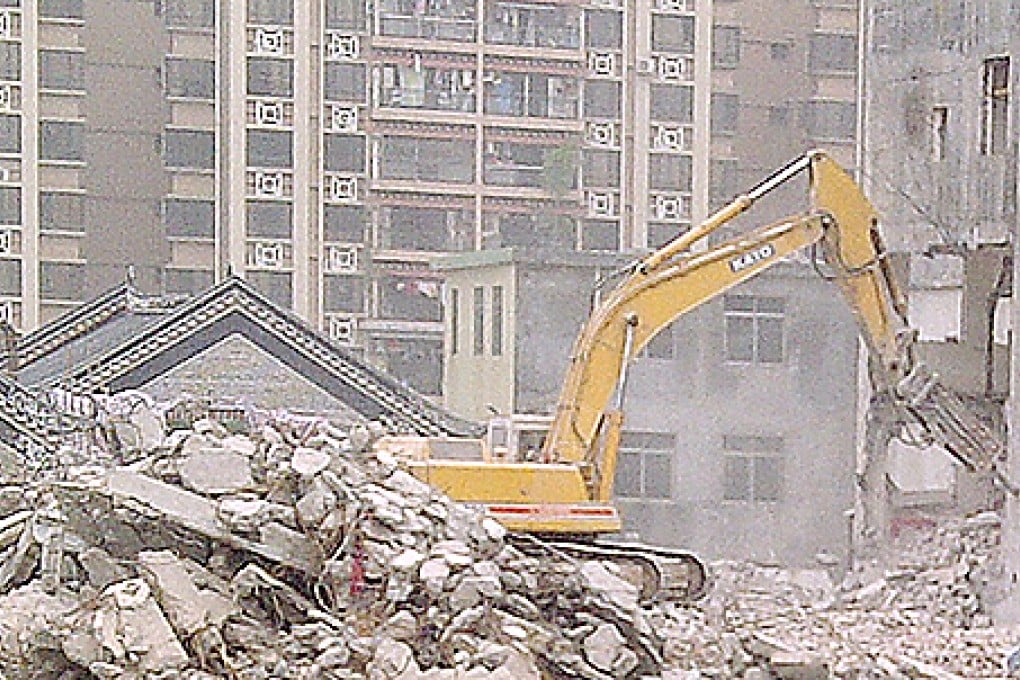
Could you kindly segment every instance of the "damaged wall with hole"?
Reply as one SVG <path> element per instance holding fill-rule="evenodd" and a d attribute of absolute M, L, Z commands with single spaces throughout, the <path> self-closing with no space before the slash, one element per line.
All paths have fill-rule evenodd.
<path fill-rule="evenodd" d="M 1017 4 L 1002 0 L 975 2 L 878 0 L 868 3 L 864 17 L 866 27 L 862 87 L 864 102 L 861 182 L 882 216 L 882 232 L 906 282 L 910 325 L 918 330 L 923 359 L 969 402 L 987 423 L 1004 432 L 1004 404 L 1009 391 L 1013 250 L 1017 197 L 1017 138 L 1015 97 L 1017 78 L 1016 57 L 1019 38 Z M 932 461 L 891 460 L 892 467 L 907 471 L 900 481 L 910 486 L 929 476 Z M 961 478 L 946 490 L 967 507 L 967 480 L 951 471 L 944 479 Z"/>

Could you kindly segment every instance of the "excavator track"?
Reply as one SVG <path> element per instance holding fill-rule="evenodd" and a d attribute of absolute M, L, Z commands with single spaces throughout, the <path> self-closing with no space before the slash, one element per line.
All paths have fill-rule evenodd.
<path fill-rule="evenodd" d="M 639 597 L 645 602 L 662 600 L 683 601 L 696 601 L 706 594 L 709 584 L 708 568 L 695 554 L 685 550 L 637 543 L 602 540 L 593 541 L 590 537 L 566 538 L 562 536 L 540 537 L 529 534 L 511 534 L 511 542 L 525 553 L 531 555 L 552 554 L 564 555 L 574 559 L 590 559 L 611 561 L 621 567 L 621 577 L 639 588 Z"/>

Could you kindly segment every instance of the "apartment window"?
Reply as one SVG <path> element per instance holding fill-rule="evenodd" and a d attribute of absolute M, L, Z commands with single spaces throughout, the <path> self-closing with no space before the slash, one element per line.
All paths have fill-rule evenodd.
<path fill-rule="evenodd" d="M 739 65 L 741 54 L 741 33 L 739 27 L 731 26 L 713 26 L 712 61 L 713 67 L 723 69 L 735 68 Z"/>
<path fill-rule="evenodd" d="M 164 202 L 164 223 L 167 236 L 173 238 L 196 238 L 213 239 L 215 232 L 215 203 L 211 200 L 184 198 L 167 198 Z"/>
<path fill-rule="evenodd" d="M 356 206 L 327 205 L 324 209 L 324 236 L 327 241 L 360 243 L 364 241 L 368 218 L 364 208 Z"/>
<path fill-rule="evenodd" d="M 725 349 L 726 360 L 733 362 L 771 364 L 783 362 L 785 303 L 782 298 L 744 295 L 726 295 L 724 299 Z"/>
<path fill-rule="evenodd" d="M 616 221 L 602 220 L 589 220 L 584 222 L 581 232 L 581 249 L 589 251 L 615 251 L 619 249 L 619 225 Z"/>
<path fill-rule="evenodd" d="M 363 102 L 366 98 L 366 67 L 362 64 L 353 64 L 329 62 L 325 66 L 325 76 L 324 91 L 325 99 L 331 101 L 350 101 Z"/>
<path fill-rule="evenodd" d="M 791 43 L 781 42 L 770 43 L 770 56 L 773 61 L 787 61 L 791 55 L 792 49 Z"/>
<path fill-rule="evenodd" d="M 810 40 L 808 67 L 812 70 L 822 72 L 851 74 L 856 72 L 858 57 L 858 44 L 857 37 L 853 35 L 831 34 L 813 34 Z"/>
<path fill-rule="evenodd" d="M 18 187 L 0 187 L 0 224 L 7 225 L 19 225 L 22 223 L 21 208 L 21 189 Z"/>
<path fill-rule="evenodd" d="M 670 360 L 674 359 L 674 328 L 673 324 L 669 324 L 652 337 L 637 357 L 647 359 Z"/>
<path fill-rule="evenodd" d="M 324 156 L 323 161 L 326 171 L 337 171 L 359 173 L 365 173 L 365 154 L 366 144 L 365 137 L 358 135 L 340 135 L 326 134 L 324 138 Z"/>
<path fill-rule="evenodd" d="M 769 125 L 777 127 L 783 127 L 790 124 L 791 116 L 791 107 L 788 105 L 775 105 L 768 107 L 767 113 Z"/>
<path fill-rule="evenodd" d="M 164 276 L 164 286 L 167 294 L 173 295 L 192 294 L 204 291 L 214 284 L 213 271 L 200 269 L 180 269 L 166 268 Z"/>
<path fill-rule="evenodd" d="M 816 140 L 840 142 L 852 142 L 856 135 L 856 107 L 853 102 L 833 101 L 812 101 L 806 103 L 805 114 L 806 119 L 805 123 L 809 136 Z"/>
<path fill-rule="evenodd" d="M 0 115 L 0 153 L 21 153 L 21 116 L 16 115 Z"/>
<path fill-rule="evenodd" d="M 716 134 L 732 134 L 736 132 L 740 108 L 738 95 L 726 93 L 712 93 L 711 98 L 711 133 Z"/>
<path fill-rule="evenodd" d="M 248 271 L 245 278 L 249 282 L 274 303 L 284 309 L 290 309 L 293 303 L 292 282 L 292 275 L 287 272 Z"/>
<path fill-rule="evenodd" d="M 247 157 L 246 162 L 249 167 L 274 168 L 289 168 L 293 166 L 292 132 L 286 131 L 247 130 Z"/>
<path fill-rule="evenodd" d="M 409 275 L 401 276 L 390 275 L 381 279 L 379 284 L 380 304 L 380 313 L 383 319 L 402 319 L 412 321 L 441 321 L 442 307 L 439 291 L 439 282 L 427 274 L 419 277 L 409 273 Z"/>
<path fill-rule="evenodd" d="M 485 340 L 484 336 L 485 314 L 485 296 L 483 287 L 473 287 L 473 319 L 472 328 L 473 354 L 479 356 L 484 354 Z"/>
<path fill-rule="evenodd" d="M 739 186 L 738 175 L 739 166 L 737 159 L 714 159 L 710 161 L 709 195 L 711 207 L 715 209 L 728 202 L 736 195 Z"/>
<path fill-rule="evenodd" d="M 385 249 L 432 251 L 445 251 L 468 250 L 473 244 L 474 225 L 473 212 L 460 209 L 402 207 L 395 206 L 380 208 L 379 242 L 378 247 Z"/>
<path fill-rule="evenodd" d="M 983 155 L 999 155 L 1006 152 L 1008 143 L 1008 120 L 1010 61 L 1008 56 L 997 56 L 985 60 L 983 70 L 983 104 L 980 148 Z"/>
<path fill-rule="evenodd" d="M 723 437 L 723 499 L 729 501 L 766 502 L 775 502 L 781 499 L 783 483 L 783 460 L 781 456 L 784 446 L 782 437 L 766 436 L 728 436 Z"/>
<path fill-rule="evenodd" d="M 215 24 L 215 8 L 216 0 L 164 0 L 162 5 L 164 20 L 169 27 L 188 28 L 213 28 Z"/>
<path fill-rule="evenodd" d="M 649 154 L 649 183 L 652 190 L 690 192 L 692 187 L 692 160 L 690 156 L 674 154 Z"/>
<path fill-rule="evenodd" d="M 0 294 L 7 296 L 21 296 L 21 270 L 22 264 L 20 259 L 0 259 Z"/>
<path fill-rule="evenodd" d="M 293 25 L 293 0 L 248 0 L 248 19 L 249 23 L 273 25 Z"/>
<path fill-rule="evenodd" d="M 84 232 L 84 209 L 85 200 L 84 195 L 77 193 L 49 192 L 41 192 L 39 198 L 39 218 L 41 231 L 48 232 Z"/>
<path fill-rule="evenodd" d="M 472 182 L 474 177 L 474 147 L 459 140 L 448 140 L 393 136 L 384 138 L 381 147 L 380 174 L 383 179 L 397 179 L 448 182 Z"/>
<path fill-rule="evenodd" d="M 84 53 L 77 51 L 66 51 L 44 50 L 39 52 L 39 83 L 41 88 L 60 90 L 85 90 L 84 63 Z"/>
<path fill-rule="evenodd" d="M 490 43 L 510 45 L 567 49 L 577 49 L 579 45 L 579 9 L 576 7 L 496 1 L 487 3 L 485 11 L 485 40 Z M 463 39 L 473 39 L 465 35 Z M 471 10 L 470 17 L 475 14 Z"/>
<path fill-rule="evenodd" d="M 84 0 L 40 0 L 39 5 L 39 13 L 42 18 L 55 19 L 68 19 L 79 20 L 83 19 Z"/>
<path fill-rule="evenodd" d="M 355 276 L 325 276 L 323 280 L 323 302 L 326 312 L 336 312 L 359 313 L 364 312 L 365 302 L 365 281 L 363 277 Z"/>
<path fill-rule="evenodd" d="M 584 83 L 584 117 L 616 119 L 620 117 L 621 101 L 620 83 L 611 81 L 603 81 L 589 80 Z"/>
<path fill-rule="evenodd" d="M 164 135 L 164 165 L 173 168 L 196 169 L 210 170 L 214 168 L 215 152 L 215 136 L 213 132 L 193 130 L 167 130 Z"/>
<path fill-rule="evenodd" d="M 596 49 L 620 49 L 622 45 L 622 16 L 620 12 L 603 10 L 587 10 L 585 14 L 587 42 L 589 47 Z"/>
<path fill-rule="evenodd" d="M 620 183 L 620 154 L 616 151 L 586 150 L 583 155 L 582 170 L 583 183 L 585 187 L 617 187 Z"/>
<path fill-rule="evenodd" d="M 694 16 L 681 16 L 659 15 L 652 15 L 652 49 L 656 51 L 670 52 L 693 53 L 694 49 Z"/>
<path fill-rule="evenodd" d="M 168 96 L 172 97 L 206 99 L 213 99 L 215 95 L 215 65 L 213 61 L 190 59 L 166 59 L 166 86 Z"/>
<path fill-rule="evenodd" d="M 654 84 L 650 88 L 651 99 L 650 106 L 650 113 L 652 120 L 659 122 L 674 122 L 689 124 L 693 122 L 693 91 L 691 87 Z"/>
<path fill-rule="evenodd" d="M 615 492 L 618 497 L 625 498 L 656 500 L 669 500 L 672 496 L 673 461 L 675 448 L 675 435 L 669 433 L 647 432 L 623 432 L 621 437 L 617 472 L 615 482 Z"/>
<path fill-rule="evenodd" d="M 0 79 L 4 80 L 15 81 L 21 79 L 21 56 L 20 43 L 10 42 L 0 42 Z"/>
<path fill-rule="evenodd" d="M 293 73 L 290 60 L 285 60 L 262 58 L 247 58 L 247 72 L 248 94 L 255 95 L 281 97 L 293 97 Z"/>
<path fill-rule="evenodd" d="M 451 288 L 450 293 L 450 330 L 451 334 L 450 341 L 450 355 L 456 355 L 459 351 L 460 319 L 460 311 L 459 306 L 460 302 L 459 289 L 455 288 Z"/>
<path fill-rule="evenodd" d="M 931 119 L 931 157 L 933 161 L 941 161 L 946 158 L 947 144 L 947 136 L 949 113 L 947 107 L 941 106 L 932 108 Z"/>
<path fill-rule="evenodd" d="M 42 298 L 61 300 L 79 300 L 84 290 L 85 284 L 85 265 L 79 263 L 41 262 L 39 266 L 40 290 Z"/>
<path fill-rule="evenodd" d="M 288 239 L 292 237 L 293 230 L 292 207 L 289 203 L 277 201 L 248 201 L 246 205 L 246 224 L 248 236 L 255 238 Z"/>
<path fill-rule="evenodd" d="M 503 286 L 493 286 L 492 291 L 491 330 L 490 346 L 492 356 L 502 356 L 503 352 L 503 327 L 504 323 L 503 294 Z"/>
<path fill-rule="evenodd" d="M 84 124 L 79 122 L 55 121 L 44 121 L 40 123 L 39 149 L 40 159 L 46 161 L 83 162 L 84 132 Z"/>
<path fill-rule="evenodd" d="M 488 82 L 485 87 L 485 112 L 497 115 L 560 118 L 571 118 L 576 115 L 578 102 L 578 85 L 575 78 L 537 73 L 489 72 L 485 77 Z M 603 95 L 611 99 L 607 102 L 602 102 L 604 111 L 614 106 L 613 112 L 618 110 L 619 102 L 618 87 L 615 95 L 605 89 L 604 85 L 617 85 L 613 83 L 597 83 L 597 87 L 603 87 Z M 438 107 L 429 103 L 429 89 L 426 85 L 424 91 L 425 103 L 417 105 L 427 108 L 450 108 L 450 106 Z M 616 117 L 616 112 L 606 113 L 593 113 L 589 110 L 588 115 Z M 586 106 L 590 96 L 586 91 Z"/>
<path fill-rule="evenodd" d="M 362 0 L 327 0 L 325 7 L 327 29 L 333 29 L 356 30 L 364 28 L 366 21 L 366 3 Z"/>

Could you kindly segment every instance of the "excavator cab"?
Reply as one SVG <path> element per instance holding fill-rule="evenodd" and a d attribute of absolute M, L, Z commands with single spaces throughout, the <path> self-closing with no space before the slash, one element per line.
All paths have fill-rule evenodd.
<path fill-rule="evenodd" d="M 492 460 L 504 462 L 549 462 L 543 459 L 542 453 L 552 420 L 551 416 L 527 414 L 514 414 L 506 416 L 502 415 L 493 417 L 488 424 L 486 440 Z"/>

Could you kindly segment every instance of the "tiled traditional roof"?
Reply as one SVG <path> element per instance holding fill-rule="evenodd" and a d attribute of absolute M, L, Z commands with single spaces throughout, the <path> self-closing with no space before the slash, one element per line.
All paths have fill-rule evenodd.
<path fill-rule="evenodd" d="M 59 386 L 81 394 L 138 388 L 231 335 L 238 334 L 366 418 L 381 421 L 396 431 L 426 435 L 456 435 L 477 434 L 478 425 L 447 412 L 314 330 L 297 316 L 277 306 L 238 277 L 231 277 L 190 299 L 144 297 L 127 283 L 26 336 L 18 345 L 18 380 L 23 384 L 42 388 Z"/>

